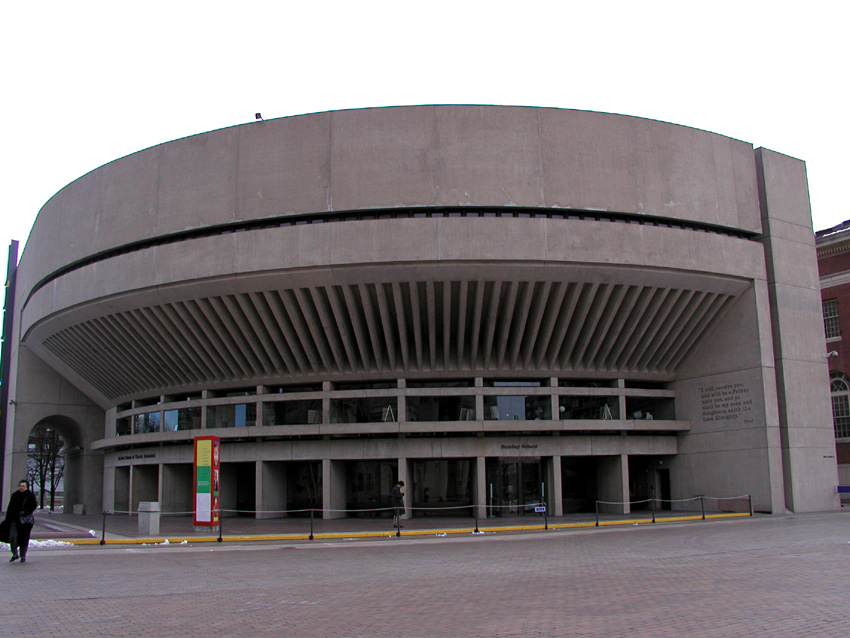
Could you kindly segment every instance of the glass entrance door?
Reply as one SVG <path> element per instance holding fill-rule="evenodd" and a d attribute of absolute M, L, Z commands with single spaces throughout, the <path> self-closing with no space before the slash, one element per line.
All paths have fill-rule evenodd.
<path fill-rule="evenodd" d="M 534 514 L 534 506 L 542 501 L 542 473 L 541 460 L 537 458 L 501 458 L 487 460 L 488 516 L 521 516 L 528 513 Z"/>

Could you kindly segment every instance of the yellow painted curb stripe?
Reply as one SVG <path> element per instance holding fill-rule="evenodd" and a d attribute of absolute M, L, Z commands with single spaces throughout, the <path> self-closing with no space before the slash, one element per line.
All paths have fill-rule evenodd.
<path fill-rule="evenodd" d="M 218 542 L 218 536 L 207 536 L 203 537 L 178 537 L 106 539 L 104 545 L 128 545 L 139 544 L 162 545 L 166 540 L 170 544 Z M 280 541 L 309 540 L 309 534 L 282 534 L 222 536 L 222 542 Z M 356 532 L 314 533 L 314 540 L 325 540 L 359 538 L 379 538 L 396 536 L 395 530 L 383 532 Z M 475 527 L 464 528 L 413 530 L 401 532 L 401 536 L 431 536 L 445 534 L 474 534 Z M 544 524 L 489 527 L 479 527 L 479 534 L 512 531 L 533 531 L 546 529 Z M 652 519 L 630 519 L 632 520 L 600 521 L 598 527 L 653 524 Z M 566 529 L 596 527 L 596 521 L 589 522 L 549 524 L 549 529 Z M 655 523 L 698 521 L 702 519 L 702 515 L 674 517 L 657 517 Z M 705 520 L 750 517 L 749 513 L 706 514 Z M 101 545 L 101 540 L 93 538 L 66 541 L 74 545 Z"/>

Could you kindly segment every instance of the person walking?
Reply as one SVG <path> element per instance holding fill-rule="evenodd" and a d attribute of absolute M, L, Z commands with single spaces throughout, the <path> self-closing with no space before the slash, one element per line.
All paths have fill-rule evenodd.
<path fill-rule="evenodd" d="M 399 480 L 392 489 L 392 503 L 394 515 L 393 516 L 393 527 L 403 527 L 400 523 L 400 517 L 405 513 L 404 502 L 404 494 L 401 490 L 405 485 L 404 481 Z"/>
<path fill-rule="evenodd" d="M 12 555 L 10 563 L 19 559 L 22 563 L 26 562 L 26 556 L 31 533 L 34 523 L 34 512 L 38 506 L 35 496 L 29 489 L 28 480 L 23 480 L 19 482 L 17 491 L 13 493 L 6 509 L 5 521 L 9 527 L 9 542 Z"/>

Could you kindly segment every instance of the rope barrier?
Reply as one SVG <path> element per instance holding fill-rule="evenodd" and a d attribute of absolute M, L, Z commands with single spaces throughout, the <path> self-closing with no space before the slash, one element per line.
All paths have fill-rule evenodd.
<path fill-rule="evenodd" d="M 310 513 L 310 540 L 314 540 L 314 520 L 316 512 L 340 514 L 362 514 L 367 513 L 378 514 L 395 512 L 395 507 L 378 507 L 374 508 L 345 509 L 337 508 L 307 508 L 276 510 L 258 510 L 219 508 L 218 543 L 223 541 L 222 533 L 224 514 L 250 515 L 271 518 Z M 548 519 L 549 513 L 545 503 L 541 501 L 524 503 L 479 505 L 474 504 L 421 507 L 406 507 L 404 511 L 417 512 L 442 512 L 471 509 L 475 522 L 475 533 L 479 534 L 479 511 L 490 512 L 485 518 L 491 517 L 494 511 L 530 512 L 531 508 L 543 510 L 535 513 L 542 514 L 545 521 L 545 529 L 549 530 Z M 700 495 L 684 499 L 668 499 L 650 498 L 631 501 L 595 501 L 595 526 L 600 526 L 600 506 L 633 506 L 648 504 L 651 510 L 652 522 L 656 522 L 655 504 L 679 504 L 699 501 L 701 505 L 702 519 L 706 520 L 705 501 L 739 501 L 747 498 L 749 516 L 753 515 L 751 494 L 726 497 Z M 101 545 L 106 543 L 107 517 L 111 515 L 124 515 L 155 514 L 172 517 L 195 515 L 194 510 L 156 512 L 125 510 L 102 510 L 103 519 Z M 396 535 L 400 536 L 400 516 L 395 521 Z"/>

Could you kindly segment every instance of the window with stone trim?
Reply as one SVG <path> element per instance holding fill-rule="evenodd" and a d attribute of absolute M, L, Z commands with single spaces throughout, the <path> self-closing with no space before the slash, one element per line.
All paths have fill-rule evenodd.
<path fill-rule="evenodd" d="M 850 378 L 842 372 L 833 372 L 830 376 L 830 385 L 835 436 L 840 439 L 845 438 L 850 438 Z"/>
<path fill-rule="evenodd" d="M 822 305 L 826 340 L 827 339 L 841 338 L 841 334 L 838 307 L 838 301 L 835 299 L 823 301 Z"/>

